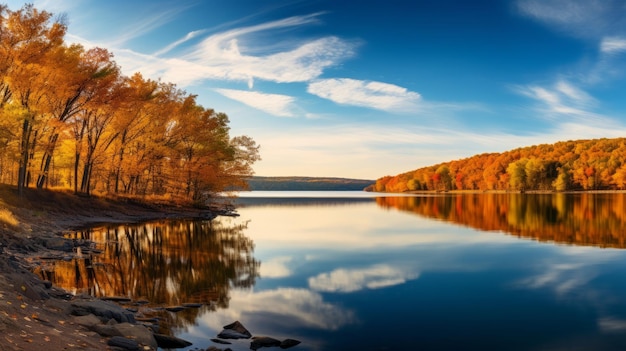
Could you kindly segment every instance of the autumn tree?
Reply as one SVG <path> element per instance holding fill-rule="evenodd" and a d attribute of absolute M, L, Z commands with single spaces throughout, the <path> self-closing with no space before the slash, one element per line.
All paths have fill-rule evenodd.
<path fill-rule="evenodd" d="M 46 111 L 43 104 L 46 94 L 54 84 L 52 79 L 51 63 L 56 49 L 63 45 L 63 39 L 66 29 L 65 25 L 58 22 L 50 23 L 51 13 L 37 10 L 31 5 L 26 5 L 21 9 L 14 12 L 4 9 L 1 32 L 0 42 L 2 60 L 5 66 L 0 69 L 3 74 L 1 87 L 3 91 L 2 105 L 10 104 L 14 105 L 13 111 L 20 111 L 15 116 L 21 119 L 19 157 L 19 167 L 17 180 L 18 190 L 20 194 L 28 184 L 30 177 L 30 166 L 36 150 L 36 144 L 48 130 L 53 129 L 57 126 L 46 119 Z"/>

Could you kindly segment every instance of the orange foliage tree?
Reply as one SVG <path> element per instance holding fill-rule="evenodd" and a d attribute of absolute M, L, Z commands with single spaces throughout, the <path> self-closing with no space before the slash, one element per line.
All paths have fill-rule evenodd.
<path fill-rule="evenodd" d="M 525 147 L 502 153 L 483 154 L 426 167 L 393 176 L 387 176 L 378 180 L 376 184 L 376 191 L 389 192 L 426 190 L 435 191 L 454 189 L 459 190 L 511 190 L 515 191 L 550 190 L 562 191 L 569 190 L 606 190 L 626 188 L 626 138 L 604 139 L 569 141 Z M 448 170 L 445 183 L 441 181 Z M 398 186 L 404 184 L 412 186 Z"/>
<path fill-rule="evenodd" d="M 27 187 L 72 187 L 75 192 L 90 195 L 92 191 L 141 195 L 181 196 L 193 201 L 202 201 L 205 197 L 233 186 L 245 186 L 245 179 L 253 174 L 252 164 L 259 160 L 259 146 L 248 136 L 230 136 L 228 115 L 197 105 L 196 97 L 177 88 L 174 84 L 144 79 L 141 74 L 125 77 L 107 50 L 99 48 L 85 50 L 81 45 L 65 45 L 66 24 L 52 20 L 52 14 L 38 10 L 32 5 L 26 5 L 14 12 L 0 5 L 0 181 L 16 184 L 20 193 Z"/>

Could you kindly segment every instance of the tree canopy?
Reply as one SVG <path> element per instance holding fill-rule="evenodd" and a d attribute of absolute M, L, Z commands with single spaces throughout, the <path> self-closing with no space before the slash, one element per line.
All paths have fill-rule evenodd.
<path fill-rule="evenodd" d="M 512 190 L 516 191 L 547 190 L 565 191 L 570 190 L 611 190 L 626 189 L 626 138 L 618 138 L 608 139 L 600 139 L 568 141 L 524 147 L 501 153 L 487 153 L 422 168 L 396 175 L 379 178 L 369 190 L 386 192 L 468 190 Z"/>
<path fill-rule="evenodd" d="M 0 182 L 16 185 L 20 192 L 27 187 L 57 187 L 73 189 L 77 193 L 89 194 L 93 192 L 138 195 L 177 196 L 200 202 L 206 195 L 234 186 L 240 186 L 253 174 L 252 165 L 259 160 L 259 146 L 248 136 L 231 136 L 228 115 L 198 105 L 196 96 L 177 88 L 174 84 L 145 78 L 139 72 L 130 77 L 124 76 L 110 52 L 101 48 L 86 49 L 80 45 L 65 43 L 66 24 L 54 20 L 51 13 L 38 10 L 32 5 L 26 5 L 15 12 L 0 5 Z"/>

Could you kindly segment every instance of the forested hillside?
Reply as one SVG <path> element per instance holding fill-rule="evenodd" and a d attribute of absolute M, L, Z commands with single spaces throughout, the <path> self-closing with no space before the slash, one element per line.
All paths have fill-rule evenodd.
<path fill-rule="evenodd" d="M 385 192 L 400 192 L 426 190 L 436 191 L 459 190 L 512 190 L 517 191 L 540 190 L 609 190 L 626 188 L 626 138 L 577 140 L 519 148 L 503 153 L 488 153 L 426 167 L 394 176 L 381 177 L 369 190 Z"/>
<path fill-rule="evenodd" d="M 271 190 L 275 191 L 296 190 L 312 190 L 321 191 L 325 190 L 329 191 L 338 190 L 344 191 L 348 190 L 359 191 L 371 185 L 376 181 L 370 180 L 340 178 L 316 177 L 260 177 L 256 176 L 248 179 L 249 190 Z"/>
<path fill-rule="evenodd" d="M 72 188 L 76 193 L 89 194 L 93 192 L 175 197 L 198 201 L 205 195 L 235 185 L 241 185 L 252 173 L 252 164 L 259 159 L 258 145 L 248 136 L 233 137 L 229 134 L 228 115 L 198 105 L 195 97 L 167 82 L 147 79 L 138 73 L 130 77 L 124 76 L 109 52 L 101 48 L 86 49 L 80 45 L 65 43 L 66 25 L 61 21 L 54 21 L 51 14 L 28 5 L 15 12 L 0 4 L 0 182 L 16 185 L 21 194 L 26 187 L 51 187 Z"/>

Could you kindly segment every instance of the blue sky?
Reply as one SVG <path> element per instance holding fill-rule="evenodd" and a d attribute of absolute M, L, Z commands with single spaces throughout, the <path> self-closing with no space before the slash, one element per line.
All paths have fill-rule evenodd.
<path fill-rule="evenodd" d="M 485 152 L 500 152 L 519 147 L 565 140 L 626 136 L 626 2 L 607 0 L 520 0 L 516 1 L 416 0 L 363 0 L 358 2 L 325 0 L 266 1 L 250 0 L 175 0 L 127 1 L 51 0 L 34 2 L 35 7 L 66 16 L 69 27 L 66 41 L 108 48 L 126 75 L 139 71 L 145 76 L 174 83 L 198 97 L 199 104 L 229 114 L 232 135 L 249 135 L 261 145 L 262 160 L 254 166 L 257 176 L 330 176 L 372 179 Z M 24 2 L 8 1 L 9 8 L 16 11 Z"/>

